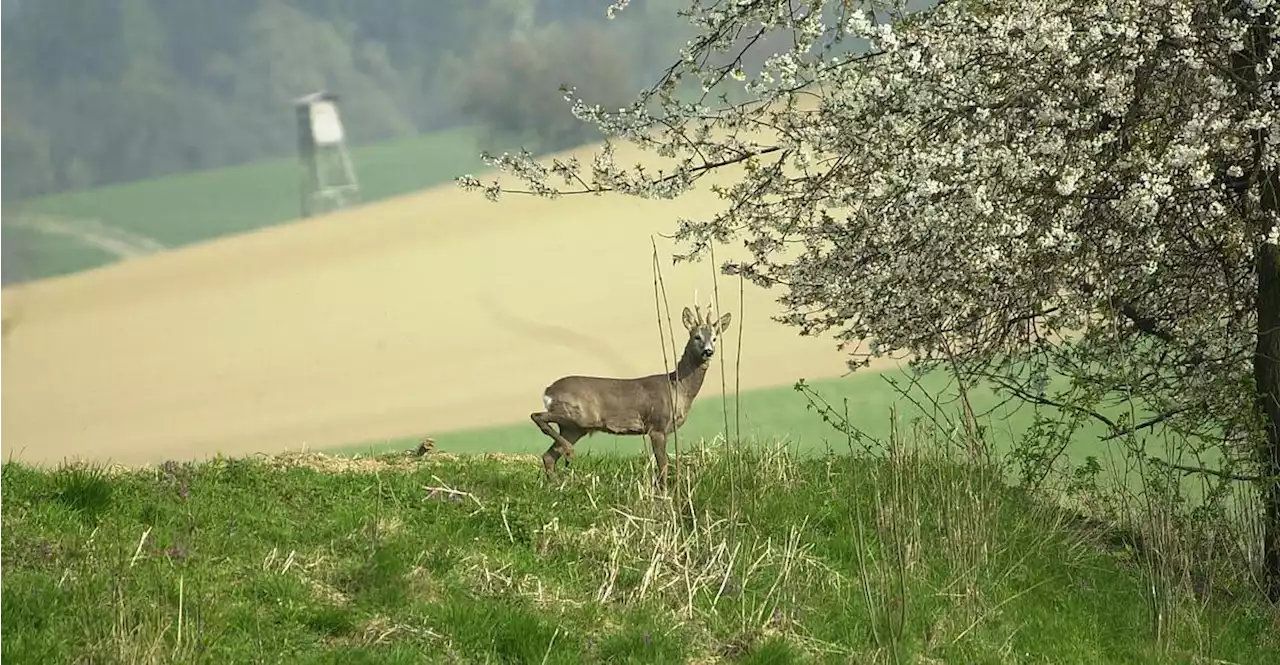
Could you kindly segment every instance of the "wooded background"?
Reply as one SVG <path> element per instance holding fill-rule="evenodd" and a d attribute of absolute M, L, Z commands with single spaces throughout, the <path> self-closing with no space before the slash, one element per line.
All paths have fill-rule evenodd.
<path fill-rule="evenodd" d="M 7 205 L 36 196 L 292 154 L 297 138 L 291 99 L 325 87 L 340 94 L 350 142 L 360 144 L 477 122 L 494 138 L 516 136 L 542 150 L 558 149 L 594 138 L 594 129 L 573 119 L 557 87 L 570 82 L 594 102 L 622 106 L 670 62 L 689 35 L 675 11 L 683 3 L 667 0 L 640 2 L 609 22 L 603 0 L 225 0 L 193 2 L 150 0 L 11 0 L 3 5 L 3 195 Z"/>

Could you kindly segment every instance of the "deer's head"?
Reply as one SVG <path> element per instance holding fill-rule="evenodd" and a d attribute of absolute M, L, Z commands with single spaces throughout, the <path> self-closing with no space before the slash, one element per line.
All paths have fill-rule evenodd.
<path fill-rule="evenodd" d="M 693 312 L 686 306 L 683 311 L 683 323 L 689 333 L 689 338 L 685 352 L 686 356 L 691 356 L 705 362 L 711 359 L 715 352 L 718 335 L 726 330 L 731 320 L 731 314 L 727 313 L 717 321 L 713 321 L 710 311 L 704 316 L 697 307 Z"/>

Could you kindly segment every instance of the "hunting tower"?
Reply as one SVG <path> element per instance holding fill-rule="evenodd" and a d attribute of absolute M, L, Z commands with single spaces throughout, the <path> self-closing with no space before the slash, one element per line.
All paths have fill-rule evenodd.
<path fill-rule="evenodd" d="M 327 91 L 320 91 L 295 100 L 298 124 L 299 152 L 303 168 L 302 185 L 302 217 L 308 217 L 315 214 L 339 209 L 358 199 L 359 187 L 345 139 L 345 134 L 337 106 L 337 95 Z"/>

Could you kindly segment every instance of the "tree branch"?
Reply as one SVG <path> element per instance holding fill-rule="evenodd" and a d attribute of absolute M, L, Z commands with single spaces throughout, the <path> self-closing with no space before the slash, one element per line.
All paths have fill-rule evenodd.
<path fill-rule="evenodd" d="M 1149 335 L 1157 338 L 1169 344 L 1175 344 L 1176 340 L 1172 334 L 1159 328 L 1154 318 L 1145 315 L 1136 308 L 1131 301 L 1124 300 L 1117 296 L 1113 296 L 1110 300 L 1112 306 L 1124 316 L 1131 321 L 1138 330 Z"/>
<path fill-rule="evenodd" d="M 692 176 L 695 181 L 710 171 L 740 163 L 752 158 L 778 152 L 784 149 L 780 146 L 771 146 L 752 151 L 746 151 L 734 156 L 713 162 L 705 162 L 688 170 Z M 595 186 L 590 188 L 555 192 L 557 196 L 610 193 L 616 190 L 612 187 L 600 186 Z M 541 195 L 538 191 L 523 189 L 513 189 L 503 188 L 499 191 L 505 194 Z M 680 173 L 672 173 L 650 181 L 650 184 L 667 183 L 679 177 Z M 481 158 L 487 162 L 496 162 L 502 160 L 484 151 Z"/>
<path fill-rule="evenodd" d="M 1036 404 L 1053 407 L 1062 410 L 1092 417 L 1105 425 L 1111 431 L 1117 431 L 1118 427 L 1115 422 L 1106 416 L 1093 410 L 1056 401 L 1041 395 L 1034 394 L 1014 384 L 1006 379 L 987 373 L 983 373 L 984 378 L 1015 394 L 1022 399 Z"/>
<path fill-rule="evenodd" d="M 1115 431 L 1101 439 L 1103 441 L 1109 441 L 1144 429 L 1148 429 L 1160 424 L 1175 416 L 1188 410 L 1188 407 L 1177 407 L 1153 417 L 1143 422 L 1130 427 Z"/>
<path fill-rule="evenodd" d="M 1254 482 L 1268 479 L 1266 477 L 1257 475 L 1247 475 L 1234 473 L 1218 469 L 1185 465 L 1172 463 L 1166 461 L 1158 458 L 1149 458 L 1152 463 L 1174 470 L 1182 471 L 1184 475 L 1203 474 L 1212 476 L 1228 480 L 1243 482 Z"/>

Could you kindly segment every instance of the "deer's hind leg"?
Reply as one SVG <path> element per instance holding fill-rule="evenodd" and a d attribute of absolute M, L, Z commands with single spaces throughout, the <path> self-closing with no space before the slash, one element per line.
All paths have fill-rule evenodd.
<path fill-rule="evenodd" d="M 531 418 L 541 431 L 554 441 L 542 457 L 545 471 L 549 476 L 554 470 L 555 465 L 561 456 L 566 457 L 566 467 L 573 452 L 573 446 L 585 433 L 582 429 L 571 423 L 556 420 L 554 415 L 548 412 L 537 412 L 531 414 Z M 559 425 L 558 432 L 552 423 Z"/>
<path fill-rule="evenodd" d="M 561 422 L 559 429 L 561 435 L 569 445 L 567 449 L 563 453 L 566 469 L 570 466 L 571 459 L 574 454 L 574 446 L 582 437 L 586 435 L 586 431 L 574 424 Z"/>

